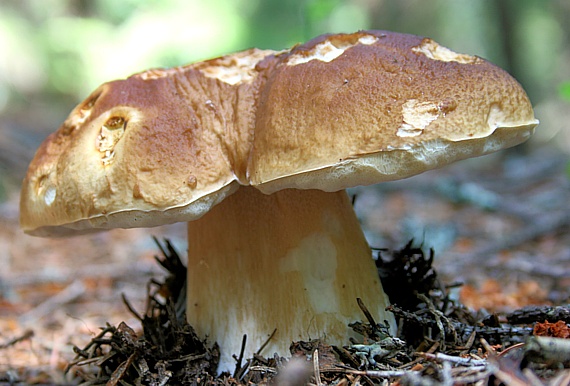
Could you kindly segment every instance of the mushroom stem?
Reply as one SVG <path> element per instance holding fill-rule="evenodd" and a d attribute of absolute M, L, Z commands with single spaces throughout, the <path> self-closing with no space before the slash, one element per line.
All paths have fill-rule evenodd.
<path fill-rule="evenodd" d="M 389 302 L 383 291 L 369 248 L 345 191 L 333 192 L 288 189 L 266 196 L 253 187 L 240 187 L 238 191 L 216 206 L 199 220 L 188 223 L 189 244 L 187 318 L 200 336 L 208 336 L 210 342 L 218 342 L 221 353 L 219 371 L 233 371 L 235 364 L 231 354 L 239 355 L 243 334 L 247 334 L 246 358 L 259 349 L 276 328 L 276 334 L 260 354 L 271 357 L 275 352 L 288 357 L 291 341 L 324 338 L 328 344 L 342 345 L 347 343 L 352 331 L 347 324 L 364 319 L 356 299 L 360 297 L 378 322 L 387 320 L 394 326 L 393 316 L 384 310 Z"/>

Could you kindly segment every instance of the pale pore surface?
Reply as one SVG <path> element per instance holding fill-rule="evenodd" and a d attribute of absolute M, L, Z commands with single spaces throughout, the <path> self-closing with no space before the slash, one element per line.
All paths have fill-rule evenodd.
<path fill-rule="evenodd" d="M 360 297 L 378 322 L 393 321 L 393 316 L 384 311 L 389 302 L 382 289 L 370 251 L 345 191 L 330 193 L 315 191 L 286 190 L 267 196 L 253 188 L 243 187 L 200 219 L 189 223 L 188 302 L 187 319 L 200 336 L 209 336 L 209 343 L 218 342 L 221 348 L 222 362 L 219 370 L 234 370 L 231 355 L 239 353 L 243 333 L 248 335 L 245 357 L 250 357 L 267 339 L 273 330 L 277 329 L 276 335 L 261 355 L 271 357 L 275 351 L 284 356 L 289 356 L 289 346 L 293 341 L 323 338 L 330 344 L 345 345 L 352 333 L 347 324 L 364 319 L 355 299 Z"/>
<path fill-rule="evenodd" d="M 267 194 L 286 188 L 307 189 L 320 189 L 324 191 L 334 191 L 360 185 L 371 185 L 379 182 L 396 180 L 408 177 L 464 159 L 487 154 L 516 145 L 528 139 L 534 131 L 535 123 L 528 125 L 500 128 L 487 137 L 477 138 L 457 142 L 446 140 L 434 140 L 418 145 L 394 149 L 352 157 L 332 165 L 314 169 L 264 182 L 254 187 Z"/>

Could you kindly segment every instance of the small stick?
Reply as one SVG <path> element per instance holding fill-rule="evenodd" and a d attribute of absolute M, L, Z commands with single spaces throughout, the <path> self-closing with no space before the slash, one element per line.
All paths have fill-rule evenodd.
<path fill-rule="evenodd" d="M 243 360 L 246 344 L 247 338 L 247 334 L 243 334 L 242 342 L 239 356 L 237 359 L 235 369 L 233 376 L 233 377 L 237 379 L 237 376 L 240 371 L 242 366 L 241 365 Z"/>
<path fill-rule="evenodd" d="M 467 342 L 465 346 L 465 350 L 470 350 L 473 345 L 475 341 L 476 336 L 476 332 L 474 330 L 470 335 Z"/>
<path fill-rule="evenodd" d="M 397 369 L 401 370 L 406 369 L 410 369 L 414 367 L 417 364 L 423 361 L 425 359 L 419 354 L 423 354 L 421 353 L 417 353 L 415 354 L 419 357 L 414 360 L 408 363 L 402 365 L 397 368 Z M 431 354 L 433 353 L 439 348 L 440 344 L 439 342 L 434 342 L 430 348 L 425 353 Z"/>
<path fill-rule="evenodd" d="M 487 360 L 482 360 L 474 359 L 470 357 L 466 358 L 462 357 L 453 356 L 441 353 L 434 353 L 436 354 L 428 353 L 418 353 L 416 354 L 429 360 L 434 360 L 440 362 L 448 362 L 459 365 L 472 366 L 484 366 L 487 364 Z"/>
<path fill-rule="evenodd" d="M 375 326 L 377 325 L 372 315 L 364 304 L 364 303 L 361 298 L 356 298 L 358 305 L 362 311 L 368 321 L 371 326 Z"/>
<path fill-rule="evenodd" d="M 449 361 L 444 361 L 443 364 L 441 372 L 442 380 L 442 385 L 445 386 L 453 386 L 453 378 L 451 372 L 451 365 Z"/>
<path fill-rule="evenodd" d="M 30 329 L 26 329 L 23 334 L 15 338 L 14 338 L 3 344 L 0 344 L 0 349 L 4 349 L 16 344 L 17 343 L 26 340 L 31 339 L 34 335 L 34 331 Z"/>
<path fill-rule="evenodd" d="M 258 356 L 261 352 L 273 338 L 277 331 L 277 329 L 274 329 L 270 336 L 268 338 L 264 343 L 256 352 L 256 353 Z"/>
<path fill-rule="evenodd" d="M 277 371 L 274 367 L 255 365 L 257 366 L 252 366 L 250 367 L 250 371 L 256 371 L 265 372 L 273 374 L 277 374 Z"/>
<path fill-rule="evenodd" d="M 525 349 L 527 358 L 534 361 L 539 360 L 543 361 L 570 362 L 570 340 L 566 339 L 540 336 L 532 336 L 527 340 Z"/>
<path fill-rule="evenodd" d="M 322 386 L 320 371 L 319 364 L 319 354 L 318 349 L 315 349 L 313 353 L 313 368 L 315 381 L 317 386 Z"/>
<path fill-rule="evenodd" d="M 32 323 L 45 316 L 53 312 L 62 306 L 76 299 L 85 294 L 86 290 L 85 286 L 81 280 L 75 280 L 62 291 L 41 303 L 38 306 L 22 315 L 18 319 L 19 323 L 24 325 Z"/>
<path fill-rule="evenodd" d="M 123 302 L 131 313 L 140 321 L 143 321 L 143 317 L 137 312 L 127 299 L 125 294 L 123 292 L 121 295 Z"/>
<path fill-rule="evenodd" d="M 413 373 L 417 373 L 416 371 L 404 370 L 362 370 L 346 369 L 341 368 L 337 369 L 327 369 L 323 371 L 330 372 L 341 373 L 372 377 L 373 378 L 386 378 L 401 377 L 406 374 Z"/>
<path fill-rule="evenodd" d="M 474 384 L 482 380 L 486 379 L 491 375 L 491 371 L 485 368 L 472 375 L 460 376 L 456 376 L 454 379 L 455 384 L 463 385 L 470 384 Z"/>

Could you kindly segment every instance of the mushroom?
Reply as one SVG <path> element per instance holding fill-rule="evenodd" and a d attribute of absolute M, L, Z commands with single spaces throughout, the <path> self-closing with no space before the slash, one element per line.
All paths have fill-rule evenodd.
<path fill-rule="evenodd" d="M 182 67 L 147 71 L 102 85 L 71 113 L 60 129 L 45 139 L 31 163 L 21 193 L 21 226 L 28 234 L 40 236 L 64 236 L 114 228 L 150 227 L 165 223 L 188 222 L 187 319 L 200 335 L 220 344 L 221 358 L 220 371 L 233 369 L 232 354 L 239 353 L 243 335 L 247 334 L 246 356 L 258 350 L 275 330 L 263 353 L 285 355 L 292 340 L 324 338 L 331 344 L 347 344 L 350 323 L 363 318 L 356 299 L 361 298 L 377 321 L 385 321 L 394 329 L 394 317 L 384 310 L 389 302 L 382 289 L 371 254 L 345 191 L 348 187 L 401 179 L 463 159 L 489 153 L 524 142 L 537 124 L 529 99 L 519 84 L 503 70 L 478 57 L 455 53 L 426 38 L 382 31 L 363 31 L 351 34 L 324 35 L 284 52 L 253 49 Z"/>

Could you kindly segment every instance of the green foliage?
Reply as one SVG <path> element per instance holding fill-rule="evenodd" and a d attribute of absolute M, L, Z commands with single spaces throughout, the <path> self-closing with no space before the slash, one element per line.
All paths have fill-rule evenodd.
<path fill-rule="evenodd" d="M 570 81 L 568 81 L 560 84 L 558 89 L 560 97 L 564 100 L 570 102 Z"/>

